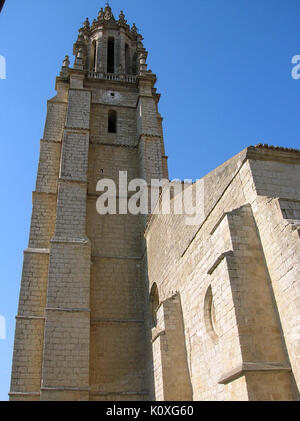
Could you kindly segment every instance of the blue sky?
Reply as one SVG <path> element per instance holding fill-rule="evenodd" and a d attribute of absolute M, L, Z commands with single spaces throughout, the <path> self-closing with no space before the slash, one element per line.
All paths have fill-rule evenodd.
<path fill-rule="evenodd" d="M 300 52 L 300 0 L 209 0 L 114 0 L 110 2 L 116 17 L 122 8 L 129 23 L 135 22 L 145 38 L 145 45 L 149 52 L 148 65 L 158 76 L 157 89 L 162 93 L 160 111 L 164 119 L 165 140 L 171 178 L 200 178 L 247 146 L 261 143 L 300 148 L 299 113 L 300 80 L 291 79 L 292 57 Z M 9 387 L 14 330 L 22 266 L 23 251 L 27 246 L 31 213 L 31 193 L 34 189 L 39 155 L 39 141 L 42 137 L 46 113 L 46 101 L 55 95 L 55 80 L 65 54 L 72 56 L 72 47 L 81 24 L 87 16 L 92 21 L 106 1 L 60 0 L 43 1 L 33 0 L 7 0 L 0 17 L 0 54 L 7 59 L 7 80 L 0 80 L 0 135 L 1 143 L 0 166 L 1 199 L 0 216 L 1 225 L 0 276 L 0 314 L 7 319 L 7 340 L 0 340 L 0 400 L 6 400 Z"/>

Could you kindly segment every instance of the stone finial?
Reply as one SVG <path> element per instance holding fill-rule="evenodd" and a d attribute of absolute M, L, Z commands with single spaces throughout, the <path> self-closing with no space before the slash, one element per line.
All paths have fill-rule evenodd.
<path fill-rule="evenodd" d="M 77 43 L 83 43 L 84 41 L 84 37 L 83 30 L 81 29 L 79 29 L 79 35 L 78 33 Z"/>
<path fill-rule="evenodd" d="M 66 55 L 63 61 L 62 68 L 61 67 L 60 77 L 64 78 L 67 77 L 68 77 L 69 73 L 69 68 L 70 62 L 69 57 L 70 56 Z"/>
<path fill-rule="evenodd" d="M 82 59 L 83 57 L 83 52 L 82 48 L 79 48 L 77 55 L 77 59 Z"/>
<path fill-rule="evenodd" d="M 137 34 L 138 31 L 135 23 L 133 23 L 131 30 L 132 33 Z"/>
<path fill-rule="evenodd" d="M 66 55 L 64 61 L 63 59 L 63 63 L 62 67 L 65 68 L 69 68 L 70 62 L 69 57 L 70 56 Z"/>
<path fill-rule="evenodd" d="M 106 4 L 106 6 L 104 10 L 104 18 L 106 21 L 110 21 L 111 20 L 115 21 L 112 11 L 111 7 L 110 6 L 108 1 Z"/>
<path fill-rule="evenodd" d="M 147 53 L 144 52 L 140 54 L 139 59 L 140 66 L 140 70 L 141 74 L 143 72 L 147 72 L 147 66 L 146 62 L 147 58 Z"/>
<path fill-rule="evenodd" d="M 81 70 L 83 70 L 83 51 L 81 46 L 77 52 L 74 65 L 74 69 Z"/>
<path fill-rule="evenodd" d="M 87 17 L 84 23 L 84 27 L 85 29 L 89 29 L 90 27 L 90 23 L 88 18 Z"/>
<path fill-rule="evenodd" d="M 125 16 L 122 10 L 121 11 L 119 17 L 119 23 L 122 24 L 127 24 L 127 22 L 125 18 Z"/>
<path fill-rule="evenodd" d="M 98 15 L 98 21 L 103 21 L 104 19 L 104 13 L 103 8 L 101 8 Z"/>

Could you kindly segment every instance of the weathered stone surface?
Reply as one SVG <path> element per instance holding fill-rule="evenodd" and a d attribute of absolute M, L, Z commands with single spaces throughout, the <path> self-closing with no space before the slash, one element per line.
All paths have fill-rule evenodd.
<path fill-rule="evenodd" d="M 186 215 L 153 214 L 150 218 L 139 215 L 99 215 L 96 210 L 98 180 L 108 178 L 119 184 L 119 171 L 128 171 L 128 181 L 139 178 L 146 180 L 168 178 L 161 117 L 158 111 L 159 95 L 154 88 L 156 77 L 144 64 L 147 53 L 135 28 L 131 30 L 124 21 L 115 21 L 107 5 L 108 22 L 102 18 L 91 27 L 86 23 L 74 46 L 75 66 L 71 69 L 67 59 L 56 82 L 57 95 L 49 101 L 44 136 L 41 142 L 39 164 L 28 248 L 25 252 L 15 337 L 10 399 L 15 401 L 38 400 L 84 401 L 165 400 L 294 400 L 299 398 L 300 376 L 300 151 L 263 146 L 247 148 L 199 181 L 205 187 L 202 202 L 204 220 L 196 226 L 186 226 Z M 109 111 L 116 112 L 116 130 L 109 130 Z M 109 53 L 108 40 L 112 36 L 115 40 L 115 54 Z"/>

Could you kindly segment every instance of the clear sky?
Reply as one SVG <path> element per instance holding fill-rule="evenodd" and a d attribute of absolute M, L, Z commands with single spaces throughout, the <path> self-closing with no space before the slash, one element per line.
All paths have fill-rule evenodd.
<path fill-rule="evenodd" d="M 169 158 L 170 178 L 200 178 L 247 146 L 262 142 L 282 146 L 300 148 L 299 102 L 300 80 L 291 79 L 292 57 L 300 53 L 300 0 L 112 0 L 111 5 L 116 18 L 122 8 L 129 23 L 135 22 L 145 39 L 144 43 L 149 52 L 148 67 L 158 75 L 157 90 L 162 93 L 160 111 L 164 119 L 166 151 Z M 46 101 L 55 95 L 55 78 L 58 74 L 65 54 L 72 56 L 72 47 L 82 23 L 87 16 L 92 21 L 106 1 L 94 0 L 42 0 L 7 0 L 0 16 L 0 55 L 7 59 L 7 80 L 0 79 L 0 135 L 1 143 L 0 166 L 1 199 L 0 216 L 1 226 L 0 261 L 0 314 L 7 319 L 7 340 L 0 340 L 0 400 L 6 400 L 9 386 L 14 330 L 24 250 L 27 246 L 31 213 L 31 193 L 34 189 L 39 155 L 39 141 L 42 137 L 46 111 Z"/>

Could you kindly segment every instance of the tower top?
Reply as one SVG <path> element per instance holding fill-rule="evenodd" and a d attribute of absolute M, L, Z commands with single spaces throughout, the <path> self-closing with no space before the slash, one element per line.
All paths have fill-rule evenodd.
<path fill-rule="evenodd" d="M 85 22 L 83 27 L 79 30 L 88 35 L 92 35 L 101 29 L 114 29 L 118 30 L 121 28 L 123 28 L 128 36 L 132 39 L 143 39 L 139 33 L 138 35 L 138 30 L 134 22 L 132 26 L 128 25 L 128 24 L 124 13 L 122 9 L 117 20 L 114 15 L 110 6 L 109 2 L 107 2 L 105 8 L 101 8 L 96 19 L 93 20 L 92 24 L 90 24 L 88 17 Z"/>
<path fill-rule="evenodd" d="M 147 59 L 148 53 L 143 45 L 143 38 L 134 22 L 131 27 L 127 22 L 124 12 L 120 11 L 118 19 L 116 19 L 108 1 L 103 9 L 101 8 L 96 19 L 91 24 L 89 18 L 84 21 L 82 26 L 79 30 L 78 37 L 74 45 L 73 52 L 75 57 L 74 70 L 85 72 L 88 78 L 101 79 L 116 81 L 135 83 L 138 76 L 146 76 L 156 79 L 155 75 L 151 71 L 147 69 Z M 69 73 L 68 66 L 69 60 L 65 58 L 63 66 L 62 73 L 66 78 Z"/>

